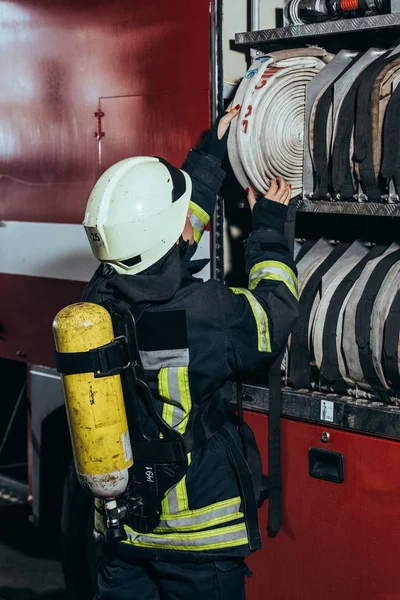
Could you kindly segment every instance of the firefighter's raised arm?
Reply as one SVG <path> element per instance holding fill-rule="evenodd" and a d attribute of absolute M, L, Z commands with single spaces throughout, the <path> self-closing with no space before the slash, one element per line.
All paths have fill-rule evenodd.
<path fill-rule="evenodd" d="M 225 291 L 222 310 L 233 372 L 242 371 L 251 371 L 272 360 L 284 346 L 297 318 L 298 293 L 297 288 L 297 271 L 283 233 L 291 193 L 291 189 L 282 178 L 278 177 L 270 182 L 270 186 L 267 196 L 256 199 L 252 191 L 248 189 L 248 201 L 252 211 L 253 231 L 245 243 L 245 253 L 246 271 L 249 277 L 248 288 L 230 288 Z"/>
<path fill-rule="evenodd" d="M 227 111 L 221 114 L 199 149 L 190 151 L 182 168 L 190 175 L 192 182 L 192 195 L 190 206 L 192 212 L 190 219 L 194 229 L 194 243 L 198 244 L 204 231 L 207 226 L 214 211 L 216 198 L 222 185 L 225 175 L 221 167 L 222 161 L 226 153 L 230 122 L 239 114 L 240 105 L 234 108 L 228 107 Z M 195 251 L 194 247 L 191 254 Z"/>

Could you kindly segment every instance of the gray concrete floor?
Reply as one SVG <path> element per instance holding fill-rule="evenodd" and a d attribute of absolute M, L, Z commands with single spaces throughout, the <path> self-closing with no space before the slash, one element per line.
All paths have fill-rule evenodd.
<path fill-rule="evenodd" d="M 26 507 L 21 506 L 17 507 L 0 507 L 0 600 L 65 600 L 64 585 L 57 543 L 49 539 L 45 539 L 29 522 Z"/>

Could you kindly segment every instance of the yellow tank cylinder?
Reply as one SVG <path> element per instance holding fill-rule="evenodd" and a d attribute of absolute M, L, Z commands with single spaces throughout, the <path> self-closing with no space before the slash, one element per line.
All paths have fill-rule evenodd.
<path fill-rule="evenodd" d="M 127 420 L 120 374 L 95 379 L 93 372 L 83 374 L 61 375 L 70 433 L 76 469 L 81 485 L 90 491 L 95 497 L 102 498 L 117 497 L 125 491 L 128 481 L 128 469 L 133 463 Z M 59 312 L 53 321 L 53 331 L 56 348 L 60 353 L 85 352 L 109 343 L 115 338 L 111 317 L 105 308 L 93 303 L 82 302 L 70 305 Z"/>

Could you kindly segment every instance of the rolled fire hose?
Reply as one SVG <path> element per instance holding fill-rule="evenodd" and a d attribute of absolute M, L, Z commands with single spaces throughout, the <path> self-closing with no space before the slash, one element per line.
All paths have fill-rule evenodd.
<path fill-rule="evenodd" d="M 396 251 L 400 248 L 399 244 L 394 243 L 379 257 L 369 262 L 363 271 L 361 275 L 352 289 L 344 314 L 343 327 L 343 335 L 342 344 L 344 356 L 347 367 L 347 372 L 344 378 L 348 383 L 352 385 L 356 384 L 363 388 L 370 389 L 370 387 L 365 380 L 359 356 L 359 352 L 356 337 L 356 315 L 357 307 L 369 279 L 375 268 L 379 268 L 379 262 L 392 253 Z"/>
<path fill-rule="evenodd" d="M 233 101 L 233 105 L 241 104 L 239 117 L 232 122 L 228 140 L 228 151 L 231 164 L 236 177 L 243 188 L 250 187 L 258 194 L 266 194 L 269 187 L 269 180 L 281 175 L 292 187 L 293 197 L 302 192 L 303 175 L 306 88 L 308 83 L 334 56 L 319 48 L 304 48 L 273 53 L 259 57 L 254 61 L 240 85 Z"/>
<path fill-rule="evenodd" d="M 384 334 L 385 324 L 388 317 L 393 302 L 400 288 L 400 260 L 390 269 L 383 283 L 379 292 L 376 297 L 371 317 L 371 329 L 370 344 L 372 352 L 372 359 L 375 370 L 381 382 L 382 386 L 386 389 L 390 388 L 387 382 L 382 363 L 382 353 L 384 338 Z"/>
<path fill-rule="evenodd" d="M 334 245 L 324 238 L 321 238 L 302 258 L 297 264 L 299 288 L 299 295 L 301 299 L 302 292 L 308 281 L 315 271 L 325 259 L 334 249 Z M 320 294 L 317 292 L 312 308 L 309 321 L 309 340 L 311 335 L 313 319 L 320 300 Z M 290 349 L 291 338 L 289 338 L 288 344 Z"/>
<path fill-rule="evenodd" d="M 358 240 L 356 240 L 342 257 L 340 261 L 334 265 L 330 271 L 330 283 L 322 282 L 322 297 L 315 317 L 313 326 L 312 339 L 315 361 L 318 368 L 321 368 L 323 357 L 323 340 L 325 320 L 332 297 L 337 287 L 354 266 L 368 253 L 369 249 L 365 244 Z"/>

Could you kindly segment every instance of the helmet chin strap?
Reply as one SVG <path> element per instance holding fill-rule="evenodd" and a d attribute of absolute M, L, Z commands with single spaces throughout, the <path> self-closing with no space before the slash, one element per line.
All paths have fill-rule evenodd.
<path fill-rule="evenodd" d="M 181 258 L 183 258 L 185 255 L 188 249 L 189 245 L 189 241 L 185 241 L 181 235 L 179 239 L 178 247 Z"/>

